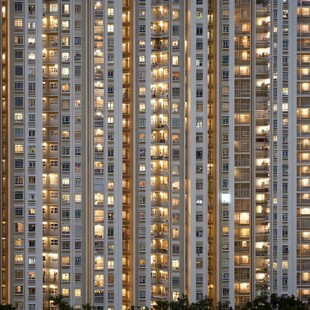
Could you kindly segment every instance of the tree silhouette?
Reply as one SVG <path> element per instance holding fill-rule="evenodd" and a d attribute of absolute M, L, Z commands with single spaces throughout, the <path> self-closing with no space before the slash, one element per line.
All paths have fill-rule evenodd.
<path fill-rule="evenodd" d="M 180 296 L 176 301 L 171 301 L 170 304 L 170 309 L 173 310 L 178 310 L 180 309 L 185 310 L 190 309 L 190 304 L 186 295 L 182 294 L 181 298 Z"/>
<path fill-rule="evenodd" d="M 267 294 L 262 294 L 254 299 L 252 302 L 248 302 L 245 307 L 244 310 L 290 310 L 294 309 L 297 310 L 307 310 L 308 308 L 308 304 L 304 303 L 293 295 L 289 296 L 283 295 L 280 297 L 276 294 L 271 294 L 270 298 L 270 302 Z"/>
<path fill-rule="evenodd" d="M 0 306 L 0 310 L 15 310 L 17 309 L 10 304 L 1 304 Z"/>
<path fill-rule="evenodd" d="M 154 307 L 155 310 L 169 310 L 169 307 L 170 305 L 168 301 L 159 301 L 155 302 L 157 303 Z"/>
<path fill-rule="evenodd" d="M 252 301 L 248 302 L 241 310 L 310 310 L 310 297 L 308 303 L 304 303 L 293 295 L 289 296 L 285 295 L 279 296 L 275 294 L 271 294 L 270 296 L 265 292 L 258 296 Z M 229 302 L 218 302 L 215 308 L 212 299 L 206 296 L 202 299 L 194 303 L 190 303 L 187 296 L 184 294 L 175 301 L 168 302 L 167 300 L 162 301 L 158 301 L 156 305 L 154 306 L 154 310 L 233 310 Z M 135 309 L 133 306 L 131 309 Z"/>
<path fill-rule="evenodd" d="M 56 296 L 51 295 L 49 298 L 50 301 L 52 301 L 53 305 L 57 307 L 60 310 L 71 310 L 70 304 L 66 301 L 64 300 L 64 296 L 60 294 L 58 295 L 54 295 Z"/>
<path fill-rule="evenodd" d="M 192 303 L 190 309 L 197 310 L 211 310 L 215 309 L 213 304 L 213 300 L 210 298 L 206 296 L 204 298 L 195 303 Z M 218 309 L 224 310 L 228 309 L 223 307 L 224 304 L 221 303 L 217 305 L 220 307 L 216 309 Z"/>

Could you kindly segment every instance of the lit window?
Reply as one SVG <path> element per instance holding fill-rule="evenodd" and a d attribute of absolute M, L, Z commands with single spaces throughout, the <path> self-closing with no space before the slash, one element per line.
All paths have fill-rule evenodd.
<path fill-rule="evenodd" d="M 249 228 L 243 228 L 241 229 L 240 230 L 240 237 L 244 238 L 245 237 L 249 237 L 249 232 L 250 234 Z"/>
<path fill-rule="evenodd" d="M 62 61 L 69 61 L 70 59 L 70 53 L 68 52 L 63 52 L 62 55 Z"/>
<path fill-rule="evenodd" d="M 58 175 L 56 174 L 50 174 L 50 184 L 53 185 L 57 185 L 58 183 Z"/>
<path fill-rule="evenodd" d="M 222 203 L 226 203 L 226 204 L 230 202 L 230 195 L 228 194 L 222 194 Z"/>
<path fill-rule="evenodd" d="M 19 286 L 15 286 L 15 293 L 16 295 L 23 294 L 23 286 L 17 285 Z"/>
<path fill-rule="evenodd" d="M 29 22 L 28 23 L 28 29 L 33 30 L 36 28 L 35 22 L 33 21 Z"/>
<path fill-rule="evenodd" d="M 69 225 L 66 225 L 62 226 L 62 234 L 70 234 L 70 226 Z"/>
<path fill-rule="evenodd" d="M 70 84 L 63 84 L 62 87 L 62 91 L 65 92 L 69 92 L 70 86 Z"/>
<path fill-rule="evenodd" d="M 14 118 L 15 121 L 22 122 L 23 120 L 23 114 L 21 113 L 15 113 Z"/>
<path fill-rule="evenodd" d="M 15 242 L 15 247 L 23 247 L 24 245 L 24 240 L 22 239 L 16 239 Z"/>
<path fill-rule="evenodd" d="M 174 65 L 178 65 L 179 61 L 179 57 L 177 56 L 173 56 L 172 59 L 172 64 Z"/>
<path fill-rule="evenodd" d="M 108 8 L 108 16 L 113 16 L 114 14 L 114 8 Z"/>
<path fill-rule="evenodd" d="M 70 71 L 68 67 L 63 67 L 62 70 L 62 76 L 65 77 L 69 77 Z"/>
<path fill-rule="evenodd" d="M 68 178 L 62 178 L 62 185 L 70 185 L 70 179 Z"/>
<path fill-rule="evenodd" d="M 250 217 L 249 213 L 240 213 L 240 224 L 249 224 Z"/>
<path fill-rule="evenodd" d="M 37 262 L 36 261 L 35 257 L 29 257 L 28 262 L 30 265 L 33 265 Z"/>
<path fill-rule="evenodd" d="M 140 103 L 139 106 L 139 110 L 140 112 L 144 112 L 146 107 L 145 104 L 146 103 Z"/>
<path fill-rule="evenodd" d="M 140 87 L 139 90 L 139 95 L 143 95 L 141 96 L 145 95 L 146 91 L 145 87 Z"/>
<path fill-rule="evenodd" d="M 70 265 L 70 257 L 68 256 L 63 256 L 62 259 L 62 265 Z"/>
<path fill-rule="evenodd" d="M 58 12 L 58 4 L 50 4 L 50 12 Z"/>
<path fill-rule="evenodd" d="M 75 202 L 81 202 L 82 200 L 82 195 L 80 194 L 75 194 Z"/>
<path fill-rule="evenodd" d="M 113 33 L 114 31 L 114 25 L 112 24 L 108 24 L 108 31 L 109 33 Z"/>
<path fill-rule="evenodd" d="M 62 5 L 62 13 L 65 14 L 69 14 L 70 12 L 70 5 L 69 4 L 66 4 Z"/>
<path fill-rule="evenodd" d="M 62 22 L 62 29 L 69 29 L 70 27 L 70 21 L 69 20 L 65 20 L 63 21 Z"/>
<path fill-rule="evenodd" d="M 108 104 L 108 109 L 109 111 L 113 111 L 114 109 L 114 102 L 109 101 Z"/>
<path fill-rule="evenodd" d="M 174 270 L 178 270 L 179 268 L 179 260 L 172 260 L 172 269 Z"/>
<path fill-rule="evenodd" d="M 80 297 L 81 295 L 81 289 L 77 288 L 79 289 L 75 289 L 75 295 L 76 297 Z"/>
<path fill-rule="evenodd" d="M 22 28 L 23 26 L 23 20 L 19 18 L 16 18 L 14 21 L 14 26 L 18 28 Z"/>
<path fill-rule="evenodd" d="M 35 60 L 36 56 L 35 58 L 35 53 L 34 52 L 30 52 L 29 54 L 28 52 L 28 60 L 32 60 L 31 61 Z"/>
<path fill-rule="evenodd" d="M 141 63 L 145 63 L 145 57 L 146 56 L 142 55 L 140 56 L 139 57 L 139 62 Z"/>
<path fill-rule="evenodd" d="M 70 274 L 68 273 L 63 273 L 62 276 L 62 281 L 70 281 Z"/>
<path fill-rule="evenodd" d="M 15 257 L 15 263 L 23 263 L 24 258 L 22 254 L 16 254 Z"/>
<path fill-rule="evenodd" d="M 102 225 L 98 224 L 99 225 L 95 225 L 94 229 L 95 237 L 98 238 L 102 238 L 103 236 L 103 234 L 104 230 Z"/>
<path fill-rule="evenodd" d="M 69 296 L 70 293 L 70 289 L 68 288 L 63 288 L 62 291 L 62 295 L 65 296 Z"/>
<path fill-rule="evenodd" d="M 69 203 L 70 199 L 70 195 L 68 194 L 63 194 L 62 197 L 62 202 L 67 203 Z"/>
<path fill-rule="evenodd" d="M 113 205 L 114 203 L 114 196 L 113 195 L 109 195 L 108 198 L 108 203 L 109 205 Z"/>

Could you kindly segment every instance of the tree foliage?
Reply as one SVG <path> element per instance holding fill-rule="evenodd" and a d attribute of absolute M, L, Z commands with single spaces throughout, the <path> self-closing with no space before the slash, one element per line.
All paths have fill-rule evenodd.
<path fill-rule="evenodd" d="M 248 302 L 244 308 L 243 310 L 293 310 L 291 309 L 300 310 L 307 310 L 309 305 L 309 303 L 305 303 L 300 300 L 293 295 L 289 296 L 285 295 L 281 295 L 280 297 L 276 294 L 272 294 L 269 298 L 266 294 L 262 294 L 254 299 L 252 302 Z"/>
<path fill-rule="evenodd" d="M 262 294 L 254 299 L 253 301 L 247 303 L 245 307 L 242 308 L 242 310 L 310 310 L 310 302 L 306 303 L 303 302 L 294 296 L 295 295 L 289 296 L 283 295 L 279 297 L 279 296 L 273 293 L 270 297 L 266 294 Z M 154 308 L 156 310 L 233 310 L 229 303 L 218 302 L 215 306 L 213 300 L 207 296 L 200 300 L 194 303 L 190 303 L 186 295 L 183 295 L 177 299 L 179 300 L 169 302 L 167 301 L 158 301 Z"/>
<path fill-rule="evenodd" d="M 53 305 L 57 307 L 58 310 L 71 310 L 70 304 L 65 300 L 63 295 L 59 294 L 54 296 L 52 294 L 49 298 L 50 301 L 52 301 Z"/>
<path fill-rule="evenodd" d="M 65 300 L 63 295 L 59 294 L 60 295 L 51 295 L 49 298 L 50 301 L 52 301 L 53 305 L 54 306 L 59 310 L 74 310 L 74 308 L 70 306 L 69 302 L 68 302 Z M 82 310 L 95 310 L 98 309 L 94 306 L 88 303 L 82 305 Z M 2 309 L 1 307 L 0 310 Z M 9 310 L 11 310 L 10 308 Z"/>
<path fill-rule="evenodd" d="M 0 306 L 0 310 L 15 310 L 17 309 L 10 304 L 1 304 Z"/>

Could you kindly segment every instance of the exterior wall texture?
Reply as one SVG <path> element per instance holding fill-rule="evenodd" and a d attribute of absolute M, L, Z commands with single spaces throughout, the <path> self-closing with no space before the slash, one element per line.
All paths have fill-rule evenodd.
<path fill-rule="evenodd" d="M 310 143 L 310 38 L 310 0 L 242 0 L 122 0 L 1 0 L 1 100 L 0 235 L 1 256 L 0 299 L 20 310 L 48 309 L 53 306 L 48 297 L 60 294 L 77 310 L 88 302 L 99 309 L 126 310 L 133 305 L 151 308 L 158 300 L 175 300 L 185 292 L 192 302 L 208 296 L 217 301 L 229 301 L 232 306 L 241 306 L 263 292 L 294 295 L 307 301 L 310 291 Z"/>

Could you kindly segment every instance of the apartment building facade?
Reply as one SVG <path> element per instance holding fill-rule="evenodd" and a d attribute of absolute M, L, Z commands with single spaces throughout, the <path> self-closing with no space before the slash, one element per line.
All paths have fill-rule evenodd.
<path fill-rule="evenodd" d="M 76 309 L 89 302 L 100 309 L 127 309 L 133 305 L 150 308 L 157 300 L 174 300 L 184 292 L 192 302 L 208 296 L 217 301 L 230 301 L 232 306 L 241 306 L 262 292 L 295 295 L 306 301 L 310 291 L 309 238 L 310 234 L 309 167 L 309 48 L 310 1 L 252 0 L 189 1 L 173 0 L 86 0 L 1 0 L 1 99 L 1 238 L 1 300 L 12 304 L 18 309 L 48 309 L 51 305 L 48 296 L 60 294 Z"/>

